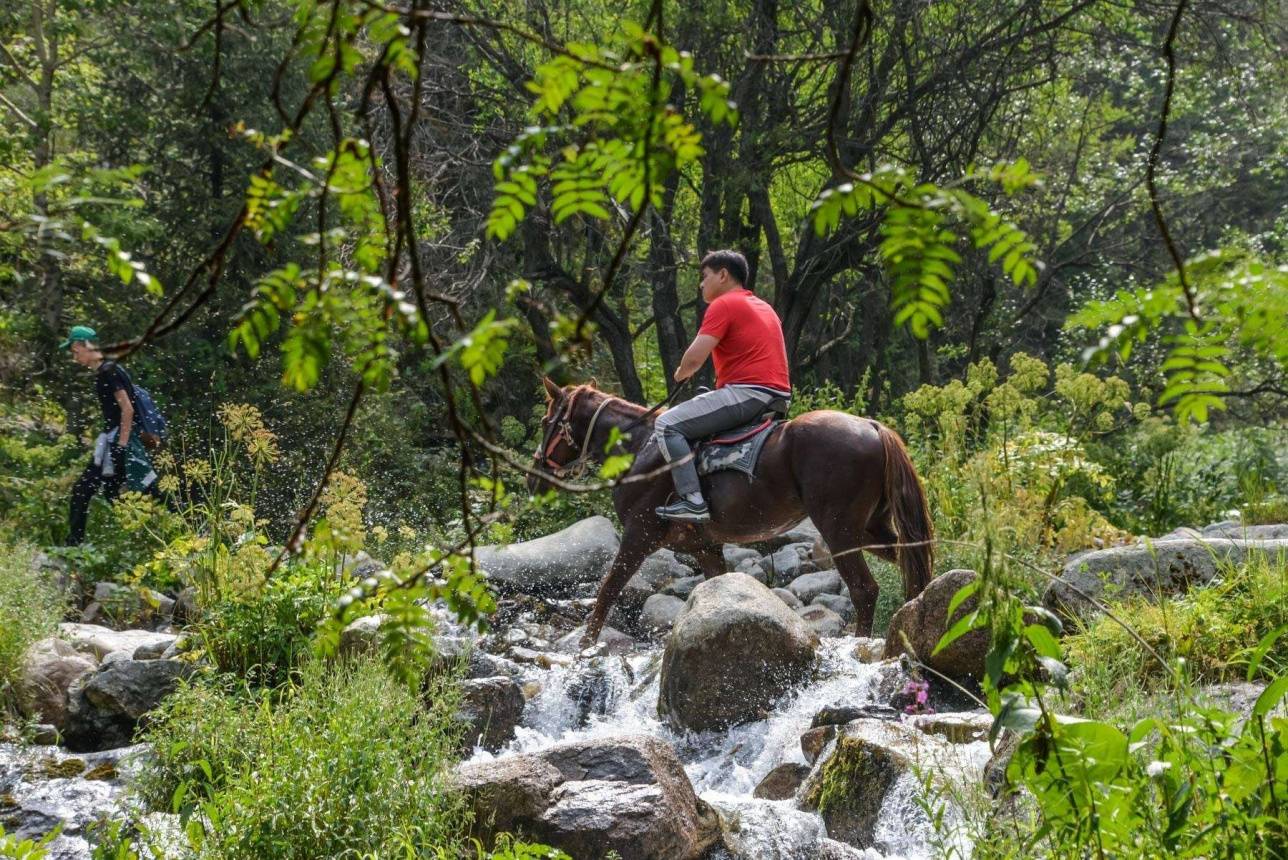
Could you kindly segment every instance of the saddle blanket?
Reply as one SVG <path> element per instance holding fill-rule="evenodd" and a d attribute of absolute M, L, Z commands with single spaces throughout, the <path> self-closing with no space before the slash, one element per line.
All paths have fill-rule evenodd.
<path fill-rule="evenodd" d="M 762 450 L 770 435 L 783 421 L 770 418 L 751 426 L 738 428 L 702 442 L 698 445 L 695 456 L 697 471 L 703 476 L 719 471 L 728 470 L 742 472 L 752 479 Z"/>

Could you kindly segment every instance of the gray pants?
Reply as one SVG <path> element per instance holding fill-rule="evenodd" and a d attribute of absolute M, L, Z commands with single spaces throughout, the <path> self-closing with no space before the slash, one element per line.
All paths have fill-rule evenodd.
<path fill-rule="evenodd" d="M 654 435 L 665 461 L 674 463 L 691 454 L 690 440 L 697 440 L 750 422 L 776 407 L 786 410 L 787 395 L 749 386 L 732 385 L 706 392 L 667 410 L 657 418 L 654 427 Z M 671 469 L 676 491 L 681 497 L 701 493 L 695 462 L 691 459 Z"/>

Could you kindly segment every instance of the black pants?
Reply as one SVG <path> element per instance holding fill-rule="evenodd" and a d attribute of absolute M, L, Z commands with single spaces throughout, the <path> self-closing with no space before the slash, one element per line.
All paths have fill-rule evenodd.
<path fill-rule="evenodd" d="M 68 546 L 77 546 L 84 540 L 90 502 L 95 494 L 101 490 L 105 499 L 109 501 L 115 500 L 123 489 L 124 481 L 123 469 L 118 469 L 115 475 L 106 477 L 102 476 L 102 467 L 95 464 L 92 459 L 72 489 L 70 506 Z M 143 494 L 161 498 L 155 481 L 143 491 Z"/>

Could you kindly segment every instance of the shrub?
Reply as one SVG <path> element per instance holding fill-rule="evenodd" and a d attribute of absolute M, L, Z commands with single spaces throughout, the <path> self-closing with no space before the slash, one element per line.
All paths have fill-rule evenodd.
<path fill-rule="evenodd" d="M 317 661 L 304 666 L 299 683 L 272 693 L 210 681 L 183 687 L 164 703 L 147 733 L 156 755 L 135 783 L 142 800 L 153 807 L 192 815 L 187 824 L 188 839 L 203 858 L 279 858 L 420 856 L 457 843 L 469 819 L 462 801 L 446 780 L 457 738 L 451 719 L 457 703 L 450 680 L 443 680 L 422 699 L 399 684 L 374 661 L 328 664 Z"/>
<path fill-rule="evenodd" d="M 326 565 L 312 562 L 289 564 L 260 588 L 251 588 L 243 593 L 228 591 L 201 608 L 199 617 L 193 626 L 194 643 L 221 671 L 238 674 L 254 686 L 274 687 L 284 682 L 312 649 L 311 638 L 319 623 L 330 614 L 343 590 L 337 577 Z"/>
<path fill-rule="evenodd" d="M 65 609 L 65 600 L 58 586 L 47 573 L 37 570 L 34 549 L 23 545 L 13 546 L 0 544 L 0 697 L 6 706 L 12 705 L 12 686 L 19 676 L 25 652 L 32 643 L 54 633 Z"/>

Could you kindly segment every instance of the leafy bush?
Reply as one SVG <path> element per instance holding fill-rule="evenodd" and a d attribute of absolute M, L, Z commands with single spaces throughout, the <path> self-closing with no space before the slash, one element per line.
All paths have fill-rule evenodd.
<path fill-rule="evenodd" d="M 65 609 L 65 599 L 58 586 L 46 572 L 37 570 L 34 550 L 24 545 L 13 546 L 0 543 L 0 698 L 6 705 L 11 704 L 11 687 L 20 674 L 23 655 L 32 643 L 54 633 Z"/>
<path fill-rule="evenodd" d="M 1273 519 L 1275 493 L 1288 487 L 1288 431 L 1284 428 L 1243 428 L 1215 431 L 1206 426 L 1180 425 L 1163 417 L 1151 417 L 1108 443 L 1095 447 L 1095 454 L 1116 477 L 1113 515 L 1126 529 L 1158 535 L 1179 526 L 1197 527 L 1226 518 L 1229 511 L 1246 505 L 1254 519 Z M 1279 513 L 1288 514 L 1281 505 Z"/>
<path fill-rule="evenodd" d="M 187 816 L 187 837 L 203 858 L 290 858 L 432 855 L 435 848 L 457 844 L 468 820 L 464 804 L 445 779 L 457 740 L 451 719 L 457 703 L 450 681 L 441 682 L 420 699 L 373 662 L 326 664 L 319 661 L 304 666 L 299 684 L 271 693 L 207 682 L 183 687 L 163 704 L 147 733 L 156 755 L 135 784 L 144 803 Z"/>
<path fill-rule="evenodd" d="M 1102 379 L 1061 364 L 1052 369 L 1037 359 L 1019 352 L 1010 358 L 1010 374 L 1003 376 L 988 359 L 969 365 L 964 382 L 956 379 L 942 386 L 923 386 L 902 399 L 905 413 L 901 426 L 926 487 L 945 563 L 973 561 L 974 550 L 963 552 L 952 541 L 981 542 L 985 528 L 1000 550 L 1031 556 L 1065 552 L 1118 537 L 1119 532 L 1101 511 L 1112 496 L 1115 476 L 1091 455 L 1092 442 L 1129 416 L 1129 387 L 1117 377 Z"/>
<path fill-rule="evenodd" d="M 989 630 L 990 642 L 983 685 L 994 720 L 991 740 L 1006 729 L 1018 738 L 1005 773 L 1014 795 L 1012 808 L 998 816 L 995 806 L 964 826 L 981 836 L 974 842 L 975 857 L 1280 857 L 1288 855 L 1288 819 L 1282 814 L 1288 799 L 1288 722 L 1281 707 L 1288 692 L 1281 639 L 1288 634 L 1288 625 L 1279 626 L 1256 642 L 1250 631 L 1236 632 L 1242 621 L 1260 625 L 1282 620 L 1283 609 L 1253 609 L 1253 590 L 1268 580 L 1280 593 L 1263 598 L 1282 602 L 1283 561 L 1250 565 L 1245 584 L 1218 586 L 1210 597 L 1197 590 L 1192 599 L 1204 605 L 1205 619 L 1228 626 L 1214 637 L 1212 650 L 1201 652 L 1211 665 L 1229 666 L 1242 659 L 1248 679 L 1263 675 L 1271 679 L 1247 715 L 1202 703 L 1181 659 L 1148 646 L 1149 627 L 1130 631 L 1145 640 L 1139 660 L 1154 660 L 1159 671 L 1138 672 L 1150 683 L 1171 691 L 1146 718 L 1125 722 L 1113 715 L 1117 706 L 1088 699 L 1080 717 L 1067 712 L 1082 683 L 1064 666 L 1059 623 L 1039 607 L 1025 607 L 1017 596 L 1007 557 L 999 556 L 994 564 L 985 564 L 980 579 L 960 591 L 953 604 L 974 592 L 979 607 L 944 637 L 940 648 L 973 626 Z M 1092 628 L 1103 639 L 1102 624 L 1125 622 L 1113 605 L 1114 615 Z M 1105 648 L 1083 659 L 1107 658 Z M 1154 620 L 1137 615 L 1138 624 Z M 1072 681 L 1074 697 L 1065 695 Z"/>
<path fill-rule="evenodd" d="M 274 687 L 284 682 L 311 651 L 311 638 L 319 623 L 330 614 L 343 589 L 333 571 L 320 563 L 300 563 L 287 565 L 261 587 L 243 593 L 229 592 L 202 607 L 192 630 L 196 646 L 221 671 L 235 673 L 256 686 Z"/>

